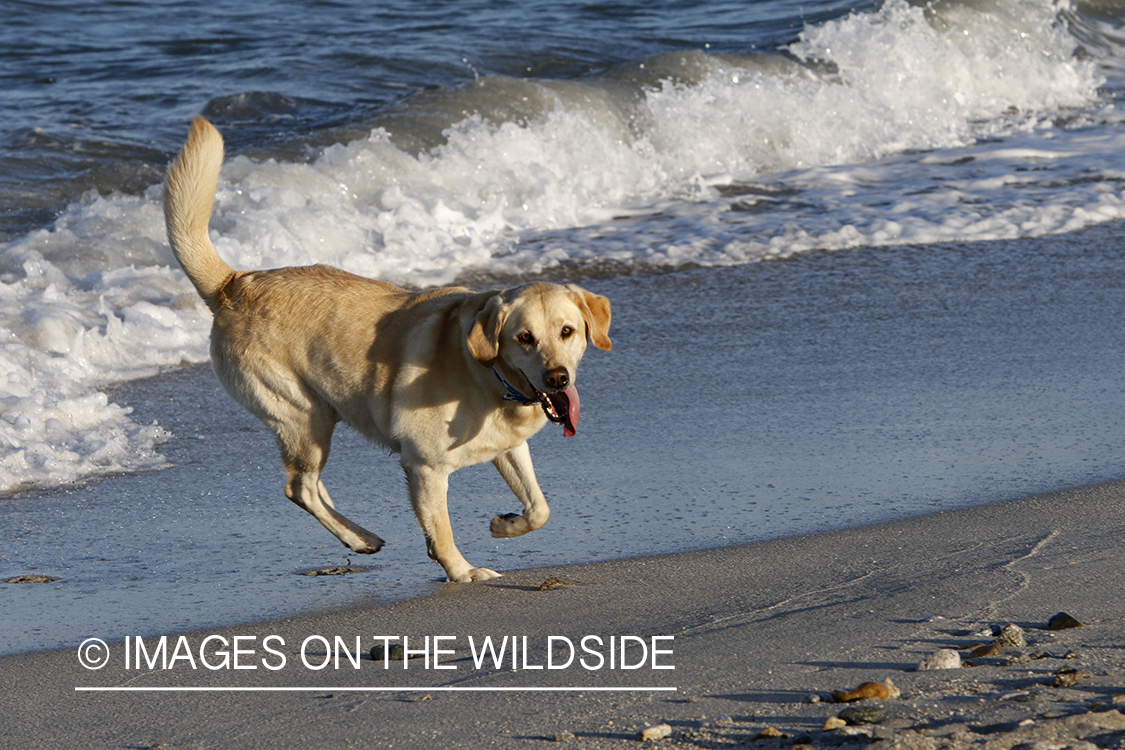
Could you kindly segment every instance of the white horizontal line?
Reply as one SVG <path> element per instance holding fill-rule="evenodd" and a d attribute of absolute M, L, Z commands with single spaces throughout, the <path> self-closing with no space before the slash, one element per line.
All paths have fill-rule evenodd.
<path fill-rule="evenodd" d="M 366 692 L 580 692 L 591 691 L 604 692 L 627 691 L 677 691 L 677 687 L 465 687 L 449 686 L 427 687 L 343 687 L 339 686 L 297 687 L 282 686 L 276 687 L 91 687 L 77 686 L 75 692 L 326 692 L 343 691 Z"/>

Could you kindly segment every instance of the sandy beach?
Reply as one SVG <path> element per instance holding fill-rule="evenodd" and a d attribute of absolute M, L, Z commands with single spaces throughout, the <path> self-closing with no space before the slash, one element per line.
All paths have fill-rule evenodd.
<path fill-rule="evenodd" d="M 389 605 L 212 630 L 169 638 L 167 669 L 148 638 L 141 664 L 125 668 L 124 643 L 110 641 L 107 665 L 85 670 L 75 649 L 19 655 L 0 659 L 0 690 L 7 747 L 287 747 L 510 748 L 557 742 L 577 748 L 638 747 L 643 728 L 667 724 L 661 747 L 832 747 L 842 745 L 913 748 L 1120 747 L 1125 738 L 1125 646 L 1120 575 L 1125 555 L 1119 536 L 1125 517 L 1125 482 L 859 528 L 701 552 L 513 572 L 494 582 L 446 587 L 434 594 Z M 407 636 L 409 648 L 430 644 L 428 656 L 388 665 L 365 654 L 356 669 L 348 654 L 389 642 L 375 636 Z M 895 699 L 833 704 L 830 693 L 889 678 L 902 693 Z M 476 663 L 469 639 L 478 650 L 485 636 L 528 644 L 516 663 Z M 1010 623 L 1022 629 L 1027 645 L 1002 645 L 986 656 L 967 657 Z M 827 720 L 852 706 L 878 707 L 871 723 L 824 730 Z M 964 663 L 958 669 L 918 670 L 919 662 L 942 649 L 956 649 Z M 610 668 L 607 649 L 583 638 L 626 639 L 625 660 Z M 1072 614 L 1083 626 L 1051 632 L 1046 622 L 1059 611 Z M 239 667 L 220 668 L 223 643 L 240 646 Z M 534 668 L 566 663 L 565 638 L 581 656 L 560 669 Z"/>
<path fill-rule="evenodd" d="M 253 419 L 231 405 L 205 368 L 188 368 L 119 389 L 119 400 L 170 431 L 169 468 L 7 499 L 5 574 L 59 577 L 55 583 L 4 585 L 7 656 L 0 657 L 1 744 L 13 747 L 524 747 L 556 742 L 576 747 L 637 747 L 645 727 L 660 727 L 659 746 L 693 748 L 866 746 L 913 748 L 1118 748 L 1125 739 L 1121 578 L 1125 485 L 1100 479 L 1119 474 L 1118 359 L 1114 263 L 1081 251 L 1115 237 L 1109 230 L 1020 246 L 1038 265 L 1008 265 L 1005 243 L 924 254 L 902 251 L 815 257 L 795 263 L 589 282 L 615 301 L 616 348 L 585 365 L 581 435 L 571 441 L 547 431 L 534 441 L 538 471 L 556 512 L 545 529 L 502 546 L 481 537 L 488 518 L 508 502 L 490 472 L 466 472 L 454 499 L 455 522 L 469 557 L 506 573 L 486 584 L 444 585 L 423 552 L 392 461 L 343 432 L 330 465 L 344 505 L 394 543 L 369 560 L 349 559 L 315 524 L 277 497 L 278 472 L 269 438 Z M 890 678 L 899 694 L 893 699 L 834 704 L 831 693 Z M 637 399 L 634 379 L 661 361 L 677 367 Z M 1063 292 L 1044 303 L 1030 279 L 1050 267 Z M 947 648 L 964 663 L 956 669 L 917 670 L 919 663 Z M 1023 639 L 970 658 L 1011 623 L 1023 630 Z M 371 648 L 404 644 L 420 658 L 374 660 Z M 827 721 L 856 706 L 871 723 L 825 729 Z M 1090 476 L 1081 488 L 1042 493 L 1062 476 Z M 356 574 L 308 578 L 304 570 L 354 566 Z M 1051 632 L 1047 621 L 1067 612 L 1083 626 Z"/>
<path fill-rule="evenodd" d="M 451 4 L 437 13 L 408 2 L 325 4 L 312 24 L 286 4 L 216 2 L 207 7 L 130 3 L 6 4 L 0 58 L 14 103 L 0 129 L 0 550 L 0 748 L 754 748 L 764 750 L 1125 750 L 1125 597 L 1121 593 L 1125 499 L 1125 131 L 1125 14 L 1115 1 L 975 0 L 782 3 Z M 274 437 L 223 392 L 208 363 L 209 312 L 169 254 L 159 184 L 195 113 L 219 125 L 229 145 L 211 228 L 221 256 L 238 270 L 324 263 L 415 289 L 456 283 L 483 290 L 539 279 L 577 283 L 612 300 L 611 350 L 588 351 L 577 377 L 582 409 L 575 437 L 554 424 L 529 441 L 551 521 L 531 535 L 493 539 L 490 519 L 520 509 L 507 484 L 488 463 L 456 472 L 447 493 L 456 544 L 472 564 L 504 572 L 496 581 L 450 585 L 428 555 L 396 458 L 339 428 L 322 478 L 341 513 L 387 541 L 377 555 L 356 555 L 286 499 Z"/>

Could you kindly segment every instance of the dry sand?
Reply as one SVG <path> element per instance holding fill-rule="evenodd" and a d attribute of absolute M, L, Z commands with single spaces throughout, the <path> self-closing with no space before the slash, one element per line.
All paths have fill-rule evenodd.
<path fill-rule="evenodd" d="M 652 746 L 789 748 L 796 745 L 895 748 L 1125 748 L 1125 599 L 1122 588 L 1125 482 L 861 528 L 701 552 L 516 572 L 486 584 L 451 585 L 433 595 L 385 606 L 189 634 L 171 668 L 125 669 L 123 643 L 111 641 L 109 664 L 93 672 L 82 667 L 75 649 L 0 658 L 1 745 L 26 748 L 89 747 L 332 747 L 465 748 L 557 746 L 584 748 L 641 747 L 640 730 L 666 723 L 671 733 Z M 566 637 L 577 646 L 586 635 L 636 636 L 671 652 L 636 669 L 586 669 L 575 660 L 567 669 L 544 669 L 548 636 Z M 442 636 L 441 671 L 414 660 L 388 668 L 366 656 L 357 671 L 344 655 L 340 668 L 309 669 L 301 658 L 314 665 L 327 657 L 319 636 L 366 648 L 390 635 L 409 637 L 412 648 L 428 636 Z M 918 662 L 942 648 L 958 649 L 962 657 L 1010 622 L 1023 628 L 1028 644 L 970 660 L 957 669 L 917 671 Z M 486 636 L 528 638 L 527 663 L 475 666 L 469 646 Z M 207 669 L 199 663 L 202 640 L 211 634 L 239 640 L 241 669 Z M 902 696 L 847 705 L 831 703 L 830 692 L 890 677 Z M 825 721 L 853 705 L 883 709 L 879 722 L 824 731 Z M 78 687 L 220 689 L 199 692 L 79 691 Z M 1084 626 L 1049 632 L 1046 620 L 1063 610 Z M 628 641 L 626 662 L 641 661 L 636 641 Z M 220 662 L 216 638 L 204 649 L 212 663 Z M 609 688 L 614 690 L 542 691 L 543 687 Z M 503 691 L 452 691 L 447 688 L 507 688 Z M 306 690 L 241 692 L 246 687 Z M 539 589 L 552 576 L 567 583 Z M 181 640 L 170 633 L 168 655 Z"/>

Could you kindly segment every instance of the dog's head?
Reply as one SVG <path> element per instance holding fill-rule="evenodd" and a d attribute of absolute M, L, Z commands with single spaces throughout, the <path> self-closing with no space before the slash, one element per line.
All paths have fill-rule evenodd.
<path fill-rule="evenodd" d="M 534 284 L 501 292 L 491 297 L 476 315 L 468 334 L 467 343 L 470 353 L 482 366 L 496 368 L 504 380 L 523 395 L 527 401 L 540 403 L 549 419 L 566 426 L 565 434 L 573 435 L 578 412 L 578 398 L 574 387 L 578 365 L 586 349 L 588 340 L 601 350 L 610 350 L 613 346 L 608 336 L 611 314 L 609 300 L 574 285 Z"/>

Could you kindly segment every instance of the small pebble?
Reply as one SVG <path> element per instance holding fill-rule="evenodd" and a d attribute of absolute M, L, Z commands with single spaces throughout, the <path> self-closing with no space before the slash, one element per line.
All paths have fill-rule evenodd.
<path fill-rule="evenodd" d="M 1072 686 L 1081 680 L 1091 678 L 1092 674 L 1078 671 L 1071 668 L 1066 668 L 1057 672 L 1052 686 L 1056 687 L 1067 688 Z"/>
<path fill-rule="evenodd" d="M 917 671 L 923 671 L 947 669 L 956 669 L 961 667 L 961 658 L 957 651 L 950 649 L 941 649 L 936 652 L 926 657 L 920 661 L 917 667 Z"/>
<path fill-rule="evenodd" d="M 822 731 L 829 731 L 841 728 L 847 726 L 847 721 L 836 716 L 827 718 Z"/>
<path fill-rule="evenodd" d="M 840 703 L 871 699 L 887 700 L 899 697 L 900 692 L 889 677 L 882 682 L 866 682 L 849 691 L 833 691 L 831 695 L 834 702 Z"/>
<path fill-rule="evenodd" d="M 1083 624 L 1066 612 L 1059 612 L 1050 618 L 1047 624 L 1047 630 L 1060 630 L 1074 628 L 1083 626 Z"/>
<path fill-rule="evenodd" d="M 573 740 L 577 737 L 574 733 L 567 730 L 563 730 L 556 733 L 554 737 L 554 741 L 559 742 Z"/>
<path fill-rule="evenodd" d="M 767 727 L 757 734 L 754 739 L 759 740 L 772 739 L 785 737 L 786 735 L 779 730 L 773 727 Z"/>
<path fill-rule="evenodd" d="M 1023 629 L 1014 624 L 1009 624 L 1003 628 L 997 637 L 995 643 L 1003 647 L 1022 648 L 1027 645 L 1025 635 Z"/>
<path fill-rule="evenodd" d="M 1031 700 L 1031 693 L 1026 690 L 1021 690 L 999 695 L 997 700 L 1012 700 L 1020 702 L 1026 702 Z"/>
<path fill-rule="evenodd" d="M 968 653 L 966 658 L 982 658 L 1002 654 L 1004 649 L 997 641 L 992 642 L 994 643 L 978 646 Z"/>
<path fill-rule="evenodd" d="M 384 661 L 386 657 L 391 663 L 404 661 L 404 647 L 400 644 L 389 644 L 389 656 L 384 649 L 384 644 L 377 644 L 371 648 L 370 653 L 372 660 L 377 661 Z M 410 659 L 423 658 L 424 652 L 421 648 L 416 652 L 412 651 L 409 656 Z"/>
<path fill-rule="evenodd" d="M 672 731 L 670 725 L 664 723 L 649 726 L 642 729 L 638 736 L 641 741 L 652 741 L 661 739 L 670 736 Z"/>
<path fill-rule="evenodd" d="M 881 707 L 870 705 L 868 706 L 857 706 L 846 709 L 838 714 L 838 718 L 843 719 L 848 725 L 867 724 L 873 724 L 877 723 L 883 719 L 885 712 Z"/>
<path fill-rule="evenodd" d="M 850 737 L 865 736 L 870 738 L 873 734 L 873 730 L 871 727 L 851 726 L 845 726 L 836 730 L 837 734 Z"/>
<path fill-rule="evenodd" d="M 822 696 L 816 693 L 811 693 L 804 698 L 804 703 L 809 704 L 817 704 L 823 701 Z"/>

